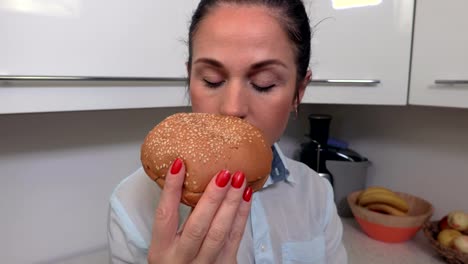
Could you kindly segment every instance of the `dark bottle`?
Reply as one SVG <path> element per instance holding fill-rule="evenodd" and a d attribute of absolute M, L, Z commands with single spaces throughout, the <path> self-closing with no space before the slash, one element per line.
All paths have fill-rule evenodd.
<path fill-rule="evenodd" d="M 328 150 L 329 129 L 332 117 L 330 115 L 318 114 L 312 114 L 308 116 L 310 127 L 308 136 L 309 137 L 309 141 L 305 143 L 301 144 L 300 161 L 304 163 L 317 172 L 320 176 L 324 177 L 329 180 L 333 186 L 333 176 L 329 171 L 326 166 L 326 160 L 334 159 L 335 153 Z"/>

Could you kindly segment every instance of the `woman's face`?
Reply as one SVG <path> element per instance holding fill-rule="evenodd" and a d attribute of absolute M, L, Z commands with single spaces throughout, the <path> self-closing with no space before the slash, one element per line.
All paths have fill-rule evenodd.
<path fill-rule="evenodd" d="M 192 63 L 190 67 L 190 93 L 193 112 L 202 112 L 236 116 L 244 119 L 258 128 L 263 132 L 270 144 L 276 142 L 284 132 L 289 116 L 295 105 L 296 71 L 295 57 L 292 44 L 287 35 L 277 20 L 267 8 L 258 6 L 222 5 L 215 8 L 201 21 L 193 39 L 192 56 Z M 309 72 L 306 80 L 300 82 L 299 99 L 301 99 L 310 74 Z"/>

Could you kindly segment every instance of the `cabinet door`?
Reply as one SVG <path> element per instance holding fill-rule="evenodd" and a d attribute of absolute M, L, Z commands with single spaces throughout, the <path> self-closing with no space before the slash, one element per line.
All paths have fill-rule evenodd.
<path fill-rule="evenodd" d="M 178 77 L 186 76 L 185 64 L 187 53 L 187 43 L 188 21 L 197 1 L 178 0 L 174 1 L 88 0 L 69 0 L 67 1 L 41 1 L 41 3 L 21 3 L 25 1 L 0 1 L 0 33 L 2 37 L 0 44 L 0 74 L 17 75 L 101 76 Z"/>
<path fill-rule="evenodd" d="M 173 79 L 186 77 L 186 69 L 188 28 L 191 15 L 199 0 L 158 1 L 146 0 L 141 1 L 121 0 L 69 0 L 65 1 L 0 1 L 0 74 L 6 82 L 0 81 L 0 113 L 14 113 L 136 108 L 168 106 L 184 106 L 188 105 L 184 81 L 172 82 Z M 18 76 L 60 77 L 85 77 L 77 81 L 22 81 L 16 81 Z M 117 80 L 111 83 L 102 79 L 115 80 L 115 78 L 137 77 L 125 81 Z M 149 77 L 151 81 L 140 81 Z"/>
<path fill-rule="evenodd" d="M 420 105 L 458 107 L 468 108 L 468 35 L 465 31 L 468 27 L 468 18 L 466 12 L 468 8 L 468 2 L 464 0 L 441 1 L 435 0 L 423 0 L 417 2 L 415 22 L 413 55 L 409 104 Z"/>
<path fill-rule="evenodd" d="M 310 64 L 314 81 L 308 86 L 303 103 L 366 104 L 395 105 L 405 105 L 407 101 L 407 92 L 410 61 L 411 41 L 414 2 L 406 0 L 378 1 L 307 0 L 305 3 L 310 15 L 311 25 L 313 31 L 311 60 Z M 362 6 L 349 8 L 354 3 Z"/>

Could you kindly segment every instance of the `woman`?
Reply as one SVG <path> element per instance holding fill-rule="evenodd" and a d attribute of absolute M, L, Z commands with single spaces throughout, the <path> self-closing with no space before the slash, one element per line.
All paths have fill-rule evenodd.
<path fill-rule="evenodd" d="M 271 174 L 262 190 L 252 195 L 251 189 L 246 187 L 243 172 L 221 172 L 213 178 L 195 209 L 189 215 L 187 207 L 179 204 L 185 169 L 182 161 L 178 159 L 174 161 L 166 178 L 165 188 L 162 192 L 141 169 L 123 181 L 116 189 L 111 198 L 109 222 L 109 238 L 112 260 L 116 263 L 334 263 L 347 263 L 346 252 L 341 242 L 342 234 L 342 225 L 335 208 L 331 186 L 305 165 L 285 157 L 276 143 L 286 128 L 290 112 L 296 111 L 311 76 L 308 66 L 310 54 L 310 26 L 304 7 L 301 0 L 202 0 L 193 16 L 189 32 L 189 58 L 187 64 L 189 79 L 189 88 L 193 111 L 236 116 L 244 119 L 262 130 L 272 147 L 274 155 Z"/>

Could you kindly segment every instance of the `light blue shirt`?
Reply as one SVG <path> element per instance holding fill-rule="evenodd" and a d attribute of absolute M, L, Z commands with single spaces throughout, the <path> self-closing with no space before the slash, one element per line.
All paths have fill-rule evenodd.
<path fill-rule="evenodd" d="M 238 263 L 332 263 L 343 264 L 347 263 L 347 257 L 345 249 L 342 243 L 342 224 L 335 207 L 332 188 L 328 181 L 320 176 L 304 164 L 285 157 L 276 143 L 273 148 L 273 157 L 272 168 L 270 176 L 261 190 L 253 194 L 251 210 L 245 231 L 238 252 Z M 112 263 L 148 263 L 146 258 L 151 236 L 151 232 L 155 208 L 160 194 L 159 188 L 145 173 L 141 168 L 122 181 L 115 189 L 110 200 L 108 234 Z M 188 216 L 190 208 L 181 204 L 180 209 L 181 223 Z"/>

